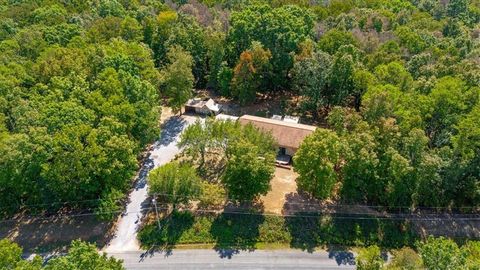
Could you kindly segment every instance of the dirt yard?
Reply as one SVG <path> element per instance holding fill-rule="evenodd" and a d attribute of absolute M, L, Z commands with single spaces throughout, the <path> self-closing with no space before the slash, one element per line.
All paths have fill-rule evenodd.
<path fill-rule="evenodd" d="M 96 220 L 95 216 L 82 216 L 80 217 L 41 219 L 15 220 L 4 222 L 0 225 L 0 239 L 7 238 L 14 241 L 24 248 L 24 252 L 37 252 L 50 251 L 60 249 L 60 250 L 69 245 L 72 240 L 80 239 L 91 242 L 95 242 L 99 246 L 103 246 L 108 237 L 110 225 Z"/>
<path fill-rule="evenodd" d="M 298 175 L 292 170 L 277 167 L 275 171 L 275 176 L 271 181 L 271 185 L 272 189 L 266 196 L 262 196 L 261 198 L 264 207 L 264 211 L 269 213 L 282 214 L 282 210 L 284 206 L 286 200 L 287 194 L 295 193 L 297 189 L 296 181 L 295 181 Z"/>

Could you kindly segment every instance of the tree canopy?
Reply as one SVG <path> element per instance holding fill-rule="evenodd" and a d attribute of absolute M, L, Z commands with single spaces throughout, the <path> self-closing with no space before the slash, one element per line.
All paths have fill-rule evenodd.
<path fill-rule="evenodd" d="M 478 25 L 480 21 L 480 2 L 476 0 L 433 1 L 429 0 L 310 1 L 270 0 L 241 1 L 229 0 L 119 1 L 115 0 L 85 1 L 38 0 L 34 1 L 0 1 L 0 213 L 10 215 L 34 205 L 42 210 L 54 211 L 61 207 L 95 209 L 97 213 L 116 211 L 120 198 L 129 188 L 141 149 L 159 136 L 159 107 L 166 104 L 177 110 L 192 96 L 192 89 L 206 89 L 241 106 L 259 103 L 274 97 L 285 103 L 286 110 L 324 128 L 306 141 L 295 158 L 302 188 L 319 198 L 333 198 L 348 202 L 412 208 L 427 206 L 474 209 L 480 205 L 479 151 L 480 49 Z M 226 161 L 235 159 L 264 179 L 271 169 L 263 167 L 271 153 L 272 139 L 228 125 L 216 124 L 209 132 L 197 131 L 184 141 L 200 176 L 205 177 L 204 163 L 213 161 L 205 156 L 217 154 L 219 171 L 212 182 L 221 181 L 225 172 L 237 178 L 239 167 Z M 252 154 L 266 159 L 246 159 L 232 153 L 253 145 Z"/>
<path fill-rule="evenodd" d="M 99 254 L 95 245 L 77 240 L 73 241 L 70 246 L 68 251 L 65 255 L 49 260 L 44 263 L 40 256 L 36 256 L 30 261 L 22 258 L 22 248 L 15 243 L 5 239 L 0 240 L 0 269 L 33 270 L 39 270 L 43 269 L 50 270 L 75 270 L 79 269 L 92 270 L 96 269 L 115 270 L 123 270 L 122 261 L 112 257 L 108 257 L 105 253 Z"/>

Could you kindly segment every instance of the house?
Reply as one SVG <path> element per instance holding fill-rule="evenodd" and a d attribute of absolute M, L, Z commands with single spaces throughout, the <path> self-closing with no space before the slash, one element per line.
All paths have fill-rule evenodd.
<path fill-rule="evenodd" d="M 313 126 L 296 123 L 289 118 L 288 121 L 275 119 L 266 118 L 248 115 L 244 115 L 237 120 L 243 125 L 251 124 L 261 130 L 271 133 L 278 143 L 279 151 L 277 158 L 277 163 L 284 165 L 290 163 L 291 157 L 294 155 L 305 138 L 316 130 L 316 126 Z"/>
<path fill-rule="evenodd" d="M 186 104 L 185 105 L 185 112 L 188 113 L 194 113 L 206 115 L 216 115 L 220 113 L 221 109 L 220 105 L 216 103 L 213 99 L 206 99 L 194 98 L 189 100 L 188 100 Z"/>
<path fill-rule="evenodd" d="M 217 120 L 224 121 L 230 121 L 234 122 L 238 120 L 239 117 L 225 114 L 221 113 L 217 115 L 216 115 L 215 119 Z"/>

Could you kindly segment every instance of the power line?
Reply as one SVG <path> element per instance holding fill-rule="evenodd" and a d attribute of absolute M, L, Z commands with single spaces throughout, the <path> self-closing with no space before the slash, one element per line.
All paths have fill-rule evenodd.
<path fill-rule="evenodd" d="M 23 205 L 25 204 L 6 206 L 0 206 L 0 209 L 6 209 L 10 207 L 18 206 L 23 207 L 29 207 L 51 205 L 55 205 L 75 203 L 87 202 L 106 201 L 108 201 L 104 199 L 90 199 L 86 200 L 77 200 L 65 201 L 61 201 L 46 203 L 33 204 Z M 115 201 L 119 201 L 124 199 L 117 199 L 119 200 L 113 200 Z"/>
<path fill-rule="evenodd" d="M 440 209 L 453 210 L 478 209 L 480 208 L 475 206 L 453 207 L 445 207 L 441 206 L 429 207 L 387 206 L 381 205 L 375 205 L 353 204 L 342 204 L 322 205 L 321 203 L 303 202 L 290 202 L 286 201 L 283 207 L 291 205 L 310 206 L 328 208 L 340 208 L 345 207 L 349 208 L 354 207 L 363 207 L 377 209 L 397 209 L 426 210 L 442 210 Z M 90 199 L 88 200 L 76 200 L 57 202 L 38 204 L 23 205 L 20 207 L 46 206 L 51 205 L 71 204 L 87 202 L 99 202 L 110 201 L 105 199 Z M 163 193 L 156 193 L 159 195 L 171 198 L 180 198 L 196 200 L 201 200 L 205 196 L 184 196 L 175 194 Z M 113 202 L 117 202 L 126 200 L 126 198 L 120 198 L 122 199 L 113 200 Z M 11 207 L 7 206 L 2 206 L 0 209 L 7 209 Z M 240 203 L 248 203 L 252 201 L 240 201 Z M 85 208 L 79 210 L 92 210 L 92 208 Z"/>
<path fill-rule="evenodd" d="M 183 211 L 187 211 L 193 213 L 206 213 L 223 214 L 227 215 L 231 214 L 238 215 L 265 216 L 271 216 L 291 218 L 319 218 L 323 216 L 334 219 L 355 220 L 397 220 L 420 221 L 434 221 L 445 220 L 468 221 L 480 221 L 480 215 L 471 215 L 475 217 L 454 217 L 446 218 L 442 217 L 428 218 L 417 217 L 410 215 L 405 215 L 401 216 L 397 214 L 394 214 L 390 216 L 368 216 L 368 214 L 356 213 L 340 213 L 318 212 L 312 213 L 310 216 L 304 213 L 300 214 L 285 214 L 245 212 L 246 211 L 221 211 L 213 209 L 183 209 Z M 137 211 L 124 212 L 122 211 L 110 211 L 91 213 L 84 213 L 59 215 L 53 215 L 46 217 L 31 216 L 26 218 L 36 218 L 36 220 L 48 220 L 57 217 L 63 218 L 72 217 L 90 216 L 106 214 L 115 214 L 124 213 L 125 215 L 130 214 L 141 213 L 145 210 L 150 210 L 155 209 L 152 207 L 145 207 Z M 3 223 L 13 221 L 19 221 L 16 219 L 10 219 L 8 220 L 0 220 L 0 223 Z M 169 210 L 169 207 L 158 207 L 159 210 Z M 346 215 L 344 216 L 338 216 L 340 215 Z"/>
<path fill-rule="evenodd" d="M 356 204 L 344 204 L 322 205 L 321 203 L 303 202 L 289 202 L 287 201 L 283 204 L 294 205 L 310 205 L 314 206 L 335 207 L 366 207 L 371 208 L 394 209 L 450 209 L 480 209 L 480 206 L 468 206 L 457 207 L 437 206 L 427 207 L 397 206 L 376 205 Z M 155 193 L 158 195 L 174 198 L 182 198 L 195 200 L 199 200 L 206 197 L 202 196 L 189 196 L 172 194 L 164 193 Z M 252 201 L 244 200 L 238 203 L 249 203 Z"/>

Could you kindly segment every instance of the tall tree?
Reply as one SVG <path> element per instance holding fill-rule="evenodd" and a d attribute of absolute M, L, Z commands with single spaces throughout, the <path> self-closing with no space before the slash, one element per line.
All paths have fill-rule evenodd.
<path fill-rule="evenodd" d="M 192 97 L 193 91 L 194 78 L 192 72 L 193 61 L 191 56 L 180 47 L 171 47 L 167 54 L 168 64 L 162 71 L 162 85 L 164 90 L 164 94 L 168 97 L 169 105 L 176 111 L 181 111 L 182 106 Z"/>
<path fill-rule="evenodd" d="M 338 180 L 338 172 L 343 145 L 339 137 L 332 131 L 324 129 L 318 128 L 315 132 L 304 140 L 294 157 L 294 169 L 299 175 L 297 182 L 300 188 L 311 194 L 312 196 L 320 199 L 329 198 L 332 194 L 333 189 Z"/>
<path fill-rule="evenodd" d="M 233 72 L 232 85 L 231 92 L 232 96 L 236 97 L 242 105 L 252 102 L 255 100 L 257 92 L 261 92 L 266 85 L 266 81 L 269 77 L 271 52 L 269 50 L 265 50 L 261 44 L 257 42 L 254 42 L 251 49 L 243 52 L 240 56 L 240 58 Z"/>
<path fill-rule="evenodd" d="M 334 60 L 332 65 L 332 69 L 330 75 L 330 87 L 325 95 L 329 105 L 341 105 L 345 103 L 347 97 L 354 93 L 354 70 L 355 72 L 354 61 L 352 55 L 348 54 L 337 54 Z"/>
<path fill-rule="evenodd" d="M 222 180 L 227 190 L 227 194 L 230 199 L 238 201 L 250 201 L 256 198 L 260 195 L 265 195 L 270 189 L 270 181 L 273 176 L 274 170 L 274 150 L 267 153 L 262 153 L 259 147 L 245 140 L 240 140 L 242 141 L 234 142 L 228 149 L 228 154 L 229 158 L 227 164 Z"/>
<path fill-rule="evenodd" d="M 332 57 L 328 54 L 320 51 L 315 53 L 310 57 L 305 57 L 297 60 L 294 65 L 293 69 L 291 71 L 293 89 L 303 96 L 304 99 L 302 105 L 305 110 L 311 110 L 316 111 L 321 108 L 321 106 L 327 104 L 324 95 L 325 90 L 328 85 L 330 77 L 332 61 Z"/>
<path fill-rule="evenodd" d="M 275 89 L 287 86 L 287 78 L 288 72 L 293 64 L 293 57 L 292 53 L 296 51 L 299 43 L 312 35 L 313 23 L 313 17 L 308 11 L 296 6 L 284 6 L 277 8 L 273 8 L 267 5 L 249 5 L 238 12 L 233 13 L 231 19 L 231 27 L 227 36 L 227 42 L 230 46 L 229 55 L 229 62 L 232 63 L 237 59 L 239 55 L 250 47 L 253 41 L 258 41 L 262 43 L 265 48 L 271 51 L 272 55 L 273 80 L 268 84 Z"/>

